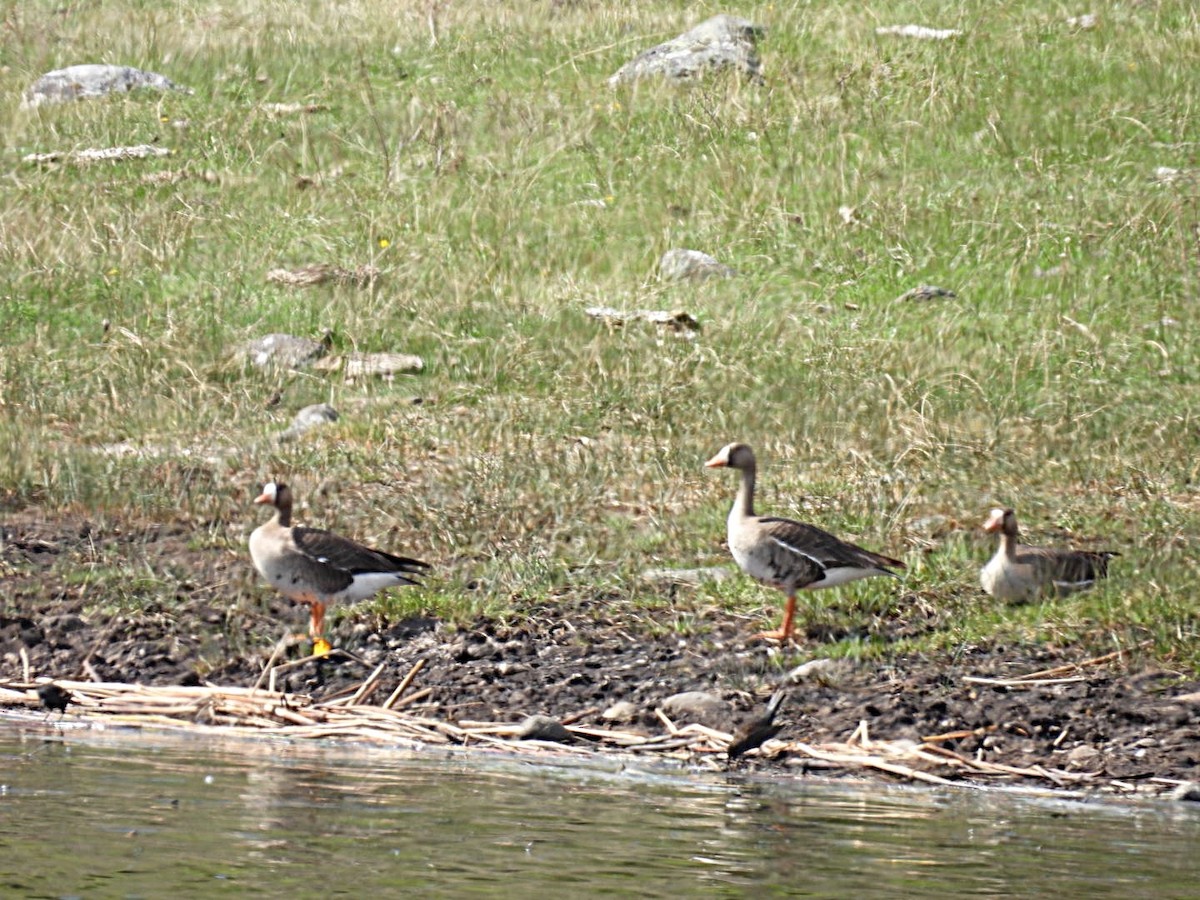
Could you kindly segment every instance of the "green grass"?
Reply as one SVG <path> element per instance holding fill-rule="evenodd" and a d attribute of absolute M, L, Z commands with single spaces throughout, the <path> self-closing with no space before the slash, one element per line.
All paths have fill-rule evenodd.
<path fill-rule="evenodd" d="M 1183 1 L 1105 10 L 1095 31 L 1072 30 L 1062 4 L 907 3 L 883 13 L 832 3 L 750 5 L 740 13 L 767 26 L 762 88 L 720 76 L 694 87 L 609 90 L 604 79 L 635 52 L 693 25 L 706 14 L 682 3 L 440 4 L 432 43 L 426 3 L 126 3 L 98 6 L 27 3 L 11 11 L 0 120 L 6 186 L 0 202 L 0 495 L 4 507 L 83 508 L 157 521 L 181 513 L 236 542 L 257 516 L 246 505 L 255 483 L 277 474 L 295 482 L 303 500 L 322 483 L 340 487 L 304 511 L 307 518 L 435 560 L 439 581 L 423 596 L 380 602 L 393 615 L 420 603 L 454 618 L 484 607 L 511 616 L 546 598 L 613 590 L 637 608 L 663 602 L 636 578 L 644 566 L 717 564 L 732 481 L 699 468 L 727 440 L 748 440 L 763 458 L 763 508 L 804 517 L 910 562 L 905 584 L 874 582 L 812 597 L 806 619 L 847 635 L 824 648 L 836 653 L 922 652 L 1017 639 L 1077 643 L 1089 650 L 1150 640 L 1159 657 L 1196 669 L 1200 342 L 1195 337 L 1197 180 L 1156 184 L 1157 166 L 1196 171 L 1200 61 L 1197 14 Z M 970 530 L 995 503 L 1017 506 L 1031 538 L 1119 547 L 1111 582 L 1087 595 L 1012 610 L 978 592 L 975 572 L 991 548 Z M 427 372 L 392 384 L 258 373 L 229 359 L 233 344 L 274 330 L 314 336 L 331 327 L 339 348 L 419 352 Z M 41 71 L 87 60 L 141 65 L 195 88 L 195 94 L 142 95 L 20 111 L 18 95 Z M 688 309 L 704 326 L 693 342 L 636 323 L 613 330 L 583 315 L 591 304 Z M 674 245 L 706 250 L 740 271 L 736 280 L 670 287 L 653 278 L 657 256 Z M 267 269 L 316 262 L 381 267 L 373 287 L 288 289 L 265 281 Z M 40 168 L 20 161 L 26 153 L 146 142 L 172 148 L 164 160 Z M 743 580 L 701 589 L 678 603 L 777 612 L 773 595 Z M 344 414 L 336 425 L 284 446 L 263 441 L 310 402 L 330 402 Z M 875 36 L 875 25 L 914 22 L 966 31 L 946 44 Z M 909 523 L 936 513 L 960 526 L 924 549 Z M 923 281 L 955 289 L 959 298 L 897 305 L 893 299 Z M 264 103 L 321 103 L 311 115 L 272 115 Z M 162 450 L 143 456 L 100 453 L 121 440 Z M 898 641 L 883 640 L 898 619 L 912 625 Z M 122 591 L 153 592 L 137 572 Z"/>

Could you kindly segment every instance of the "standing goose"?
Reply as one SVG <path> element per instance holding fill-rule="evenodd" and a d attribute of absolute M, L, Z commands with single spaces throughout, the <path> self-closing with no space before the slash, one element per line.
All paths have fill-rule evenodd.
<path fill-rule="evenodd" d="M 1108 562 L 1118 552 L 1071 550 L 1027 546 L 1018 543 L 1018 524 L 1014 509 L 995 508 L 983 526 L 986 533 L 999 532 L 1001 536 L 997 553 L 980 571 L 980 583 L 987 594 L 1002 600 L 1028 601 L 1043 591 L 1053 591 L 1062 596 L 1091 587 L 1097 579 L 1107 577 Z"/>
<path fill-rule="evenodd" d="M 786 641 L 792 636 L 797 590 L 833 587 L 862 578 L 880 575 L 896 575 L 889 567 L 904 569 L 904 562 L 871 552 L 845 541 L 813 525 L 783 518 L 757 516 L 752 508 L 756 477 L 756 461 L 752 449 L 744 443 L 733 443 L 726 446 L 704 465 L 708 467 L 731 467 L 742 471 L 741 485 L 728 517 L 728 545 L 735 560 L 745 572 L 761 582 L 784 591 L 787 597 L 781 629 L 762 633 L 756 637 Z"/>
<path fill-rule="evenodd" d="M 274 505 L 275 513 L 271 520 L 255 529 L 249 538 L 249 549 L 255 569 L 288 599 L 310 606 L 310 634 L 313 639 L 315 653 L 323 655 L 331 648 L 323 636 L 325 608 L 335 601 L 355 601 L 368 598 L 386 587 L 420 583 L 417 579 L 428 563 L 379 551 L 321 529 L 291 525 L 293 499 L 287 484 L 272 482 L 265 485 L 254 503 Z"/>

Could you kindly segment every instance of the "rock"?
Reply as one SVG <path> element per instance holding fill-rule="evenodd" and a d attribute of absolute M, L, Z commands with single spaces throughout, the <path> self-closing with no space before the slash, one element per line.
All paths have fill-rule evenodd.
<path fill-rule="evenodd" d="M 945 40 L 961 36 L 963 31 L 955 29 L 936 29 L 918 25 L 911 24 L 907 25 L 880 26 L 876 28 L 876 35 L 891 35 L 924 40 Z"/>
<path fill-rule="evenodd" d="M 676 38 L 644 51 L 621 67 L 608 81 L 612 87 L 648 76 L 657 76 L 678 80 L 689 80 L 719 69 L 732 68 L 758 83 L 762 82 L 761 63 L 756 51 L 756 42 L 763 32 L 762 28 L 742 18 L 722 14 L 709 19 Z"/>
<path fill-rule="evenodd" d="M 789 671 L 785 680 L 792 683 L 796 683 L 807 680 L 811 680 L 821 684 L 829 684 L 840 667 L 838 662 L 829 658 L 818 658 L 802 664 Z"/>
<path fill-rule="evenodd" d="M 673 695 L 665 699 L 660 705 L 664 713 L 675 722 L 697 723 L 714 728 L 723 728 L 727 726 L 732 712 L 728 703 L 713 694 L 701 691 L 688 691 Z"/>
<path fill-rule="evenodd" d="M 1172 800 L 1183 802 L 1200 802 L 1200 784 L 1193 782 L 1185 782 L 1180 784 L 1172 791 L 1170 796 Z"/>
<path fill-rule="evenodd" d="M 138 88 L 149 88 L 161 91 L 171 90 L 191 94 L 191 89 L 177 84 L 160 74 L 125 66 L 94 64 L 83 64 L 46 72 L 26 90 L 21 106 L 28 108 L 49 104 L 103 96 L 112 93 L 130 92 Z"/>
<path fill-rule="evenodd" d="M 636 719 L 639 713 L 639 707 L 634 703 L 627 701 L 619 701 L 610 706 L 601 713 L 601 718 L 606 721 L 615 722 L 630 722 Z"/>
<path fill-rule="evenodd" d="M 345 379 L 349 381 L 366 376 L 380 376 L 390 381 L 397 374 L 417 374 L 424 370 L 424 360 L 417 355 L 394 353 L 370 353 L 358 351 L 322 359 L 313 366 L 317 371 L 328 372 L 342 371 Z"/>
<path fill-rule="evenodd" d="M 281 333 L 272 333 L 261 338 L 249 341 L 238 348 L 237 355 L 261 368 L 277 367 L 298 369 L 310 366 L 327 353 L 332 341 L 332 336 L 328 331 L 322 342 Z"/>
<path fill-rule="evenodd" d="M 329 110 L 328 105 L 318 103 L 278 102 L 264 103 L 261 108 L 270 115 L 277 116 L 303 114 L 311 114 Z"/>
<path fill-rule="evenodd" d="M 713 257 L 698 250 L 684 249 L 670 249 L 663 254 L 659 262 L 659 277 L 665 281 L 679 281 L 683 280 L 702 281 L 714 278 L 730 278 L 737 274 L 734 269 L 721 263 Z"/>
<path fill-rule="evenodd" d="M 537 740 L 564 743 L 573 743 L 575 738 L 561 723 L 550 717 L 542 715 L 531 715 L 523 721 L 515 735 L 520 740 Z"/>
<path fill-rule="evenodd" d="M 347 269 L 329 264 L 317 263 L 292 269 L 276 268 L 267 272 L 266 278 L 268 282 L 297 287 L 305 287 L 329 283 L 353 285 L 359 287 L 367 286 L 379 277 L 380 271 L 376 266 L 364 265 L 351 269 Z"/>
<path fill-rule="evenodd" d="M 1162 185 L 1169 185 L 1191 179 L 1194 173 L 1190 171 L 1166 166 L 1158 166 L 1153 173 L 1153 180 Z"/>
<path fill-rule="evenodd" d="M 683 310 L 666 311 L 641 309 L 624 311 L 609 307 L 589 307 L 584 310 L 586 315 L 621 325 L 627 321 L 642 320 L 665 326 L 676 332 L 700 330 L 700 323 L 695 317 Z"/>
<path fill-rule="evenodd" d="M 957 294 L 951 290 L 932 285 L 922 284 L 905 292 L 897 298 L 895 302 L 920 301 L 927 301 L 940 298 L 956 298 Z"/>
<path fill-rule="evenodd" d="M 1200 705 L 1200 692 L 1191 692 L 1172 697 L 1170 700 L 1176 703 L 1180 703 L 1188 705 Z"/>
<path fill-rule="evenodd" d="M 696 586 L 705 582 L 722 582 L 735 576 L 732 569 L 725 567 L 699 567 L 697 568 L 655 568 L 644 570 L 639 576 L 641 580 L 663 586 Z"/>
<path fill-rule="evenodd" d="M 1067 754 L 1067 764 L 1069 768 L 1077 769 L 1094 767 L 1099 761 L 1101 754 L 1095 747 L 1085 744 L 1080 744 L 1070 750 Z"/>
<path fill-rule="evenodd" d="M 296 414 L 291 425 L 281 433 L 280 440 L 290 440 L 316 427 L 337 421 L 339 417 L 337 411 L 331 406 L 323 403 L 310 405 L 303 408 Z"/>
<path fill-rule="evenodd" d="M 24 162 L 40 164 L 60 162 L 88 162 L 109 160 L 116 161 L 164 157 L 171 155 L 171 150 L 165 147 L 150 145 L 136 145 L 105 148 L 88 148 L 70 151 L 56 151 L 28 154 L 22 158 Z"/>

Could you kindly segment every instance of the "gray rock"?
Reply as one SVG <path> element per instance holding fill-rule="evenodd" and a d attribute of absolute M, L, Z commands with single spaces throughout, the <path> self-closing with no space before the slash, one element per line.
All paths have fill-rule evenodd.
<path fill-rule="evenodd" d="M 354 352 L 322 359 L 315 367 L 318 371 L 327 372 L 341 371 L 346 381 L 350 381 L 369 376 L 378 376 L 390 381 L 398 374 L 417 374 L 423 371 L 425 364 L 422 357 L 410 354 L 383 352 Z"/>
<path fill-rule="evenodd" d="M 630 321 L 645 321 L 664 326 L 675 332 L 698 331 L 701 327 L 697 318 L 684 310 L 650 310 L 646 309 L 620 310 L 610 307 L 587 307 L 584 311 L 587 316 L 606 321 L 618 326 Z"/>
<path fill-rule="evenodd" d="M 920 301 L 927 301 L 942 298 L 956 298 L 957 294 L 951 290 L 932 285 L 923 284 L 905 292 L 897 298 L 895 302 Z"/>
<path fill-rule="evenodd" d="M 732 714 L 731 706 L 716 695 L 700 691 L 687 691 L 670 696 L 661 703 L 661 710 L 675 722 L 697 723 L 714 728 L 722 728 L 727 727 Z"/>
<path fill-rule="evenodd" d="M 836 677 L 840 670 L 841 666 L 836 660 L 828 658 L 819 658 L 803 663 L 789 671 L 785 680 L 792 683 L 797 683 L 808 680 L 821 684 L 831 684 Z"/>
<path fill-rule="evenodd" d="M 279 333 L 273 333 L 260 338 L 246 342 L 237 351 L 238 356 L 261 368 L 306 368 L 325 355 L 331 343 L 331 336 L 327 333 L 324 340 L 320 341 Z"/>
<path fill-rule="evenodd" d="M 542 715 L 533 715 L 526 718 L 521 724 L 515 736 L 521 740 L 534 740 L 549 741 L 561 743 L 572 743 L 576 738 L 558 721 L 550 717 Z"/>
<path fill-rule="evenodd" d="M 629 701 L 618 701 L 606 709 L 601 714 L 601 718 L 606 721 L 615 722 L 630 722 L 637 718 L 639 713 L 639 709 L 637 705 Z"/>
<path fill-rule="evenodd" d="M 128 92 L 138 88 L 149 88 L 161 91 L 171 90 L 192 94 L 192 90 L 173 82 L 163 75 L 125 66 L 94 64 L 83 64 L 46 72 L 26 90 L 21 106 L 28 108 L 48 104 L 102 96 L 112 93 Z"/>
<path fill-rule="evenodd" d="M 100 148 L 86 148 L 78 150 L 26 154 L 22 159 L 26 163 L 42 164 L 62 162 L 71 162 L 84 163 L 96 161 L 121 161 L 135 159 L 158 158 L 171 156 L 170 148 L 152 145 L 135 145 Z"/>
<path fill-rule="evenodd" d="M 1067 754 L 1067 760 L 1068 768 L 1072 769 L 1091 768 L 1100 762 L 1101 752 L 1094 747 L 1086 744 L 1081 744 L 1072 748 Z"/>
<path fill-rule="evenodd" d="M 337 411 L 331 406 L 323 403 L 310 405 L 303 408 L 296 414 L 291 425 L 281 433 L 280 440 L 286 440 L 293 439 L 316 427 L 337 421 L 339 417 Z"/>
<path fill-rule="evenodd" d="M 709 19 L 674 39 L 646 50 L 620 68 L 608 81 L 613 86 L 634 81 L 646 76 L 657 76 L 678 80 L 691 80 L 714 70 L 733 68 L 756 82 L 761 82 L 761 63 L 756 51 L 756 42 L 763 32 L 762 28 L 742 18 L 722 14 Z"/>
<path fill-rule="evenodd" d="M 1184 782 L 1176 787 L 1170 795 L 1172 800 L 1184 802 L 1200 802 L 1200 784 L 1192 782 Z"/>
<path fill-rule="evenodd" d="M 912 38 L 923 40 L 945 40 L 961 36 L 963 31 L 955 29 L 939 29 L 913 24 L 903 25 L 881 26 L 876 28 L 876 35 L 889 35 Z"/>
<path fill-rule="evenodd" d="M 683 280 L 700 281 L 716 278 L 729 278 L 737 274 L 735 270 L 721 263 L 713 257 L 700 251 L 688 249 L 671 249 L 664 253 L 659 262 L 659 274 L 661 279 L 667 281 L 679 281 Z"/>
<path fill-rule="evenodd" d="M 664 586 L 696 586 L 705 582 L 722 582 L 735 576 L 733 570 L 727 567 L 700 567 L 696 568 L 653 568 L 645 570 L 639 576 L 643 581 Z"/>

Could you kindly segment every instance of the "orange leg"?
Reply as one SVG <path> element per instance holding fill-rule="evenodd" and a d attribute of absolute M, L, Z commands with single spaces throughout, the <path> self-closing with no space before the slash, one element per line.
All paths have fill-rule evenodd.
<path fill-rule="evenodd" d="M 786 642 L 792 638 L 796 600 L 794 592 L 787 595 L 783 619 L 780 629 L 774 631 L 762 632 L 754 636 L 756 639 L 775 640 Z"/>
<path fill-rule="evenodd" d="M 313 644 L 313 655 L 322 657 L 328 655 L 332 648 L 330 644 L 323 636 L 325 605 L 319 601 L 311 601 L 310 606 L 310 634 Z"/>
<path fill-rule="evenodd" d="M 319 601 L 311 601 L 310 606 L 310 636 L 315 640 L 323 637 L 325 608 L 324 604 Z"/>

